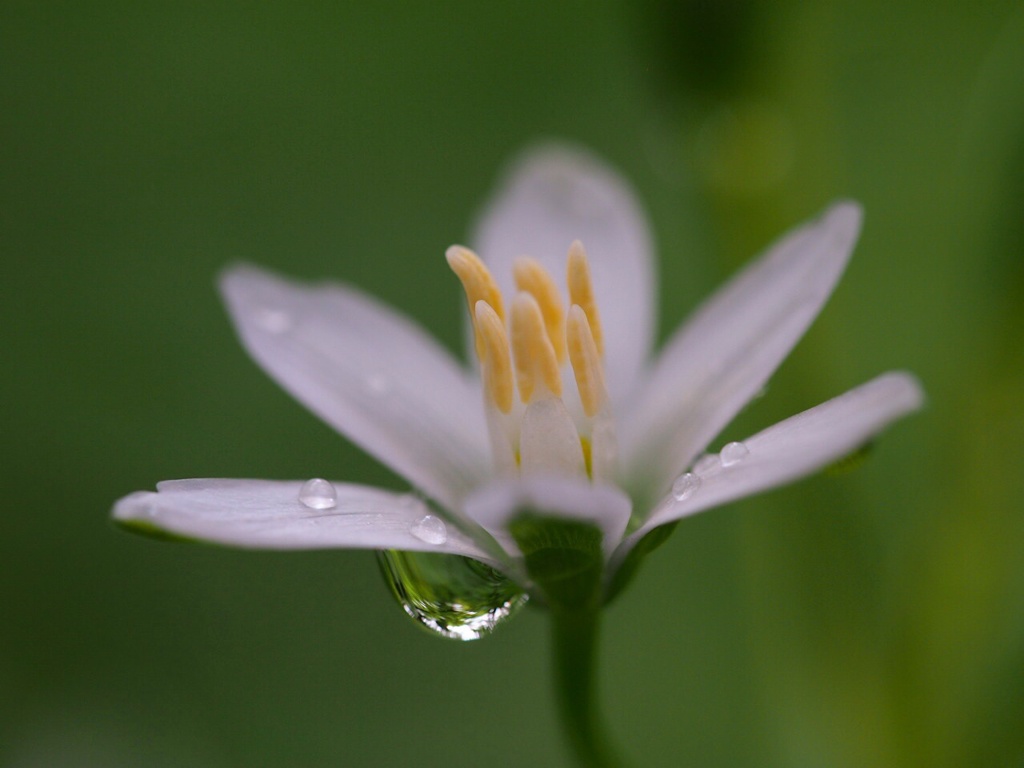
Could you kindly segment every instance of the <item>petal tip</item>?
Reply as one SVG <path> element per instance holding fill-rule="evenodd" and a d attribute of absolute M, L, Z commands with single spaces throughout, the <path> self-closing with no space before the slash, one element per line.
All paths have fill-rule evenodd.
<path fill-rule="evenodd" d="M 269 271 L 248 262 L 238 261 L 226 265 L 217 276 L 216 283 L 223 298 L 229 302 L 246 297 L 261 285 L 279 282 L 277 278 Z"/>
<path fill-rule="evenodd" d="M 882 374 L 879 378 L 879 382 L 884 384 L 891 392 L 891 397 L 902 406 L 901 410 L 906 414 L 923 408 L 927 403 L 927 396 L 920 381 L 914 374 L 907 371 L 898 370 Z"/>
<path fill-rule="evenodd" d="M 144 518 L 151 506 L 151 498 L 156 494 L 146 491 L 137 491 L 120 499 L 115 503 L 111 513 L 112 519 L 116 522 L 124 522 Z"/>
<path fill-rule="evenodd" d="M 627 204 L 634 196 L 627 182 L 604 160 L 584 147 L 563 141 L 549 140 L 528 147 L 512 158 L 501 177 L 498 188 L 526 198 L 540 199 L 572 218 L 586 218 Z"/>
<path fill-rule="evenodd" d="M 862 227 L 864 214 L 862 205 L 856 201 L 848 199 L 841 199 L 829 206 L 821 220 L 824 228 L 832 232 L 838 239 L 851 242 L 857 239 Z"/>
<path fill-rule="evenodd" d="M 605 164 L 592 153 L 581 146 L 565 141 L 552 139 L 540 141 L 524 149 L 513 158 L 509 166 L 514 175 L 534 173 L 548 173 L 555 169 L 563 173 L 568 172 L 583 174 L 606 168 Z"/>

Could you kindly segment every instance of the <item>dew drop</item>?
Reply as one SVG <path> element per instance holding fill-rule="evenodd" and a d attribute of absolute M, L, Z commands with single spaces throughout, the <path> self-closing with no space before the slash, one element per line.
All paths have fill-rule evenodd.
<path fill-rule="evenodd" d="M 729 442 L 721 450 L 720 454 L 722 465 L 726 467 L 734 465 L 743 460 L 749 454 L 749 450 L 745 444 L 741 442 Z"/>
<path fill-rule="evenodd" d="M 277 335 L 285 333 L 291 329 L 293 325 L 293 320 L 290 314 L 284 310 L 266 307 L 257 310 L 254 316 L 254 321 L 259 327 L 268 332 Z"/>
<path fill-rule="evenodd" d="M 446 638 L 463 641 L 475 640 L 489 634 L 527 602 L 528 595 L 501 573 L 476 560 L 447 554 L 396 551 L 378 551 L 378 560 L 384 577 L 403 610 L 421 627 Z"/>
<path fill-rule="evenodd" d="M 418 539 L 428 544 L 435 545 L 440 545 L 445 543 L 448 537 L 447 528 L 445 522 L 438 517 L 429 514 L 422 517 L 410 527 L 410 533 Z"/>
<path fill-rule="evenodd" d="M 683 501 L 691 497 L 701 485 L 701 478 L 696 474 L 688 472 L 677 478 L 672 487 L 672 494 L 677 501 Z"/>
<path fill-rule="evenodd" d="M 334 508 L 337 503 L 337 492 L 330 482 L 321 478 L 314 478 L 305 482 L 301 487 L 298 497 L 299 501 L 305 506 L 312 509 L 321 510 Z"/>
<path fill-rule="evenodd" d="M 697 475 L 703 475 L 719 464 L 720 460 L 718 454 L 705 454 L 700 457 L 694 465 L 693 470 Z"/>

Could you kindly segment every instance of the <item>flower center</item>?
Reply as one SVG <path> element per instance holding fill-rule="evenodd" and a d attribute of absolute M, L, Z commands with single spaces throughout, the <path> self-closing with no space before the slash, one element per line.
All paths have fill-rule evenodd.
<path fill-rule="evenodd" d="M 468 301 L 492 434 L 498 430 L 510 446 L 516 468 L 571 469 L 578 455 L 580 467 L 593 477 L 594 431 L 599 424 L 611 425 L 604 377 L 602 332 L 586 252 L 578 240 L 569 247 L 567 262 L 568 311 L 553 277 L 537 260 L 523 255 L 512 264 L 516 290 L 507 313 L 503 296 L 491 273 L 475 253 L 459 245 L 449 248 L 445 257 L 462 284 Z M 601 448 L 610 462 L 610 426 L 602 430 Z M 571 431 L 574 448 L 565 448 L 567 432 Z M 566 398 L 577 413 L 574 419 L 565 405 Z"/>

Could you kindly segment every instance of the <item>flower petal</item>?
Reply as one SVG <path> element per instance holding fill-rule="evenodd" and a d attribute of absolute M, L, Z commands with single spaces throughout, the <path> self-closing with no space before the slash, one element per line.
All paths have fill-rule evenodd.
<path fill-rule="evenodd" d="M 521 458 L 520 467 L 523 476 L 534 474 L 554 474 L 569 476 L 585 477 L 585 462 L 578 432 L 566 407 L 560 398 L 550 397 L 535 401 L 527 405 L 521 421 L 520 454 Z"/>
<path fill-rule="evenodd" d="M 919 408 L 925 399 L 920 385 L 911 374 L 890 371 L 840 396 L 774 425 L 743 442 L 746 451 L 738 461 L 726 465 L 721 461 L 709 462 L 709 467 L 693 470 L 700 480 L 681 500 L 670 494 L 661 502 L 641 528 L 631 535 L 616 554 L 616 558 L 622 558 L 642 536 L 657 526 L 788 482 L 816 471 L 854 451 L 894 420 Z"/>
<path fill-rule="evenodd" d="M 354 289 L 338 284 L 304 285 L 289 282 L 261 269 L 243 265 L 228 270 L 221 279 L 221 290 L 244 346 L 264 370 L 310 410 L 445 507 L 456 510 L 462 498 L 488 471 L 489 450 L 480 391 L 455 360 L 412 322 Z"/>
<path fill-rule="evenodd" d="M 610 555 L 620 541 L 630 517 L 631 501 L 620 489 L 612 485 L 594 484 L 582 479 L 553 476 L 533 476 L 528 478 L 497 480 L 477 490 L 466 502 L 466 515 L 486 530 L 513 556 L 520 555 L 517 545 L 507 531 L 507 526 L 517 514 L 526 511 L 548 514 L 553 517 L 592 523 L 603 531 L 606 556 Z"/>
<path fill-rule="evenodd" d="M 633 488 L 645 488 L 660 497 L 670 483 L 761 388 L 804 333 L 832 291 L 847 262 L 860 229 L 861 211 L 857 204 L 846 202 L 833 205 L 821 218 L 788 234 L 705 303 L 668 343 L 628 412 L 621 411 L 620 445 L 627 478 Z"/>
<path fill-rule="evenodd" d="M 651 347 L 655 313 L 651 235 L 648 224 L 631 188 L 614 171 L 589 154 L 574 148 L 549 145 L 527 151 L 514 162 L 476 226 L 472 243 L 491 270 L 505 297 L 514 296 L 513 259 L 522 255 L 532 256 L 544 265 L 566 297 L 566 262 L 568 250 L 574 240 L 580 240 L 587 251 L 596 299 L 603 320 L 608 386 L 613 401 L 627 394 Z"/>
<path fill-rule="evenodd" d="M 338 502 L 331 509 L 312 509 L 299 502 L 301 481 L 238 480 L 234 479 L 193 479 L 160 482 L 157 492 L 137 492 L 116 502 L 113 514 L 116 521 L 129 527 L 152 528 L 177 536 L 245 548 L 283 550 L 340 548 L 385 549 L 447 553 L 468 556 L 496 565 L 496 561 L 461 531 L 437 518 L 423 522 L 430 510 L 423 501 L 409 494 L 402 495 L 359 485 L 333 483 Z M 427 535 L 416 536 L 416 531 L 427 530 Z"/>

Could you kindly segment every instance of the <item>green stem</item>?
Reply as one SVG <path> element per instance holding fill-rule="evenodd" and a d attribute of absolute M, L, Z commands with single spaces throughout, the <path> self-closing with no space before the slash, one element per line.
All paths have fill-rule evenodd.
<path fill-rule="evenodd" d="M 595 675 L 600 609 L 587 607 L 573 610 L 552 609 L 554 675 L 561 718 L 580 768 L 621 768 L 622 764 L 608 743 L 600 718 L 597 701 L 597 688 Z"/>

